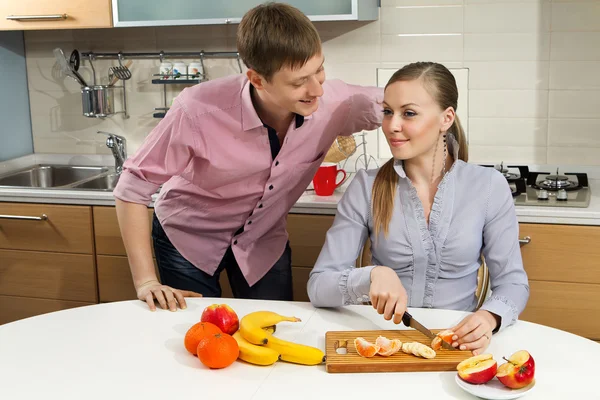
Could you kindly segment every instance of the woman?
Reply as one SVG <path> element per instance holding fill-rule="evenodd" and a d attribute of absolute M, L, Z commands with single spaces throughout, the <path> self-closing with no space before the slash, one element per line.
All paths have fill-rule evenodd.
<path fill-rule="evenodd" d="M 467 143 L 456 113 L 458 93 L 453 75 L 441 64 L 421 62 L 407 65 L 395 73 L 385 87 L 382 128 L 394 157 L 379 169 L 358 171 L 339 204 L 334 222 L 327 234 L 325 243 L 309 279 L 308 292 L 313 306 L 331 307 L 368 302 L 387 320 L 393 319 L 398 324 L 407 307 L 438 308 L 473 311 L 476 306 L 477 275 L 482 254 L 490 271 L 492 294 L 478 310 L 453 327 L 453 346 L 479 354 L 489 346 L 492 334 L 514 323 L 526 305 L 529 295 L 528 278 L 523 268 L 518 239 L 519 229 L 511 193 L 505 178 L 497 170 L 467 163 Z M 354 269 L 354 264 L 368 236 L 371 240 L 372 266 Z"/>

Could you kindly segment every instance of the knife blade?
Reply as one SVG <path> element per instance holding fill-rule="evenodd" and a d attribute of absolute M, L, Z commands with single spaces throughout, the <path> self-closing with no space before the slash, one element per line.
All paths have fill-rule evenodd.
<path fill-rule="evenodd" d="M 413 328 L 422 333 L 430 339 L 437 337 L 428 329 L 412 317 L 412 315 L 406 310 L 403 316 L 402 321 L 405 326 Z M 446 342 L 442 340 L 442 347 L 448 350 L 458 350 Z"/>

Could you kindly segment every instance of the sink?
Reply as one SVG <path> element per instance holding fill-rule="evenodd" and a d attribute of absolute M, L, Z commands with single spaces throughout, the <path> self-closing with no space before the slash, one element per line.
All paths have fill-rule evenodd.
<path fill-rule="evenodd" d="M 73 185 L 71 189 L 82 189 L 97 190 L 112 191 L 115 187 L 118 182 L 119 177 L 120 176 L 114 173 L 105 174 L 96 178 L 77 184 Z"/>
<path fill-rule="evenodd" d="M 0 187 L 17 187 L 40 188 L 54 188 L 67 187 L 77 182 L 87 180 L 110 171 L 110 168 L 106 167 L 81 166 L 61 165 L 36 165 L 0 177 Z"/>

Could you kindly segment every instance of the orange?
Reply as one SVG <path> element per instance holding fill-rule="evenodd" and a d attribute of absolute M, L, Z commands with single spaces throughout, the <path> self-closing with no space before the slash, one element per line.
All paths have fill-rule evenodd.
<path fill-rule="evenodd" d="M 224 368 L 232 364 L 239 357 L 239 347 L 237 342 L 231 335 L 224 333 L 218 333 L 216 334 L 208 335 L 201 339 L 197 348 L 197 355 L 201 362 L 208 367 L 213 369 Z"/>
<path fill-rule="evenodd" d="M 378 354 L 382 356 L 390 356 L 398 352 L 402 348 L 402 343 L 399 339 L 395 339 L 391 340 L 383 336 L 379 336 L 376 340 L 375 345 L 379 347 Z"/>
<path fill-rule="evenodd" d="M 442 341 L 444 341 L 450 344 L 452 344 L 452 337 L 454 336 L 454 332 L 451 330 L 444 330 L 440 332 L 436 335 L 436 336 L 432 341 L 431 347 L 435 350 L 439 350 L 442 346 Z"/>
<path fill-rule="evenodd" d="M 358 354 L 364 357 L 373 357 L 380 350 L 380 346 L 372 343 L 361 337 L 357 337 L 354 341 L 354 344 Z"/>
<path fill-rule="evenodd" d="M 202 338 L 208 335 L 212 334 L 221 333 L 220 328 L 213 324 L 208 322 L 199 322 L 190 327 L 185 336 L 184 340 L 184 344 L 187 351 L 194 355 L 197 355 L 197 350 L 198 344 Z"/>

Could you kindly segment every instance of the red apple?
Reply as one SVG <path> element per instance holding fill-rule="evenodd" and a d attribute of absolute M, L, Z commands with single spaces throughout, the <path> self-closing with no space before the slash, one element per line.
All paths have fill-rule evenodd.
<path fill-rule="evenodd" d="M 528 351 L 520 350 L 511 355 L 509 359 L 504 358 L 507 362 L 501 365 L 498 369 L 496 376 L 505 386 L 514 389 L 518 389 L 528 385 L 534 380 L 535 366 L 534 360 Z"/>
<path fill-rule="evenodd" d="M 213 304 L 204 308 L 201 318 L 201 322 L 210 322 L 217 326 L 225 333 L 232 335 L 239 329 L 239 318 L 232 308 L 225 304 Z"/>
<path fill-rule="evenodd" d="M 462 361 L 457 365 L 457 369 L 459 377 L 468 383 L 477 384 L 483 384 L 493 379 L 497 371 L 497 363 L 491 354 L 483 354 L 481 355 L 474 356 Z"/>

